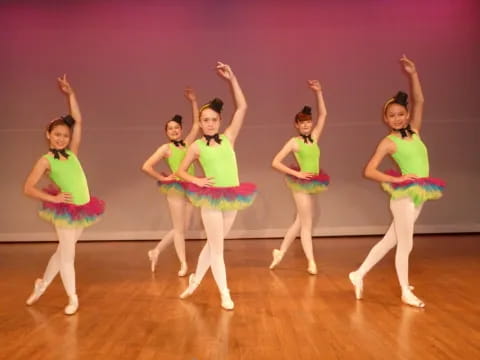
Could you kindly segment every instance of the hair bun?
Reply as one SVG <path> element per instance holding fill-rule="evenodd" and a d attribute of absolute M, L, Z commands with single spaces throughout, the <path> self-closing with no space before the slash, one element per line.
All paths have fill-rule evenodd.
<path fill-rule="evenodd" d="M 312 114 L 312 110 L 310 106 L 307 106 L 305 105 L 302 110 L 301 113 L 305 114 L 306 115 L 310 115 Z"/>
<path fill-rule="evenodd" d="M 72 127 L 73 127 L 75 123 L 75 119 L 69 114 L 65 116 L 61 116 L 61 118 L 66 125 L 71 128 Z"/>
<path fill-rule="evenodd" d="M 408 103 L 408 94 L 404 92 L 400 91 L 398 91 L 396 95 L 394 97 L 394 102 L 396 103 L 404 106 L 407 107 Z"/>
<path fill-rule="evenodd" d="M 170 120 L 176 122 L 181 125 L 182 123 L 182 116 L 177 114 Z"/>
<path fill-rule="evenodd" d="M 220 114 L 222 110 L 223 106 L 223 102 L 222 100 L 218 98 L 214 98 L 214 99 L 210 101 L 209 106 L 210 108 Z"/>

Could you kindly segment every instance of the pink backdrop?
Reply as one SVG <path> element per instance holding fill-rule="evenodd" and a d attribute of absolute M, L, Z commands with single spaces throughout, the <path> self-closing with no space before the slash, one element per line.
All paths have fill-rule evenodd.
<path fill-rule="evenodd" d="M 38 240 L 52 238 L 51 228 L 35 217 L 36 202 L 24 197 L 21 192 L 24 179 L 34 162 L 46 149 L 42 135 L 45 124 L 53 117 L 65 112 L 65 104 L 55 85 L 55 76 L 67 72 L 76 90 L 87 122 L 81 156 L 92 192 L 108 201 L 108 211 L 103 221 L 84 235 L 91 239 L 122 239 L 155 238 L 171 226 L 164 199 L 156 191 L 154 182 L 140 172 L 139 167 L 146 157 L 165 141 L 162 124 L 175 113 L 182 113 L 190 121 L 189 106 L 181 93 L 186 84 L 194 87 L 202 103 L 218 95 L 226 100 L 226 121 L 233 105 L 226 86 L 212 71 L 217 59 L 231 64 L 244 88 L 250 108 L 237 148 L 241 179 L 256 182 L 261 190 L 256 203 L 238 217 L 232 236 L 281 236 L 294 214 L 293 202 L 280 174 L 270 169 L 271 158 L 293 133 L 292 116 L 305 104 L 312 104 L 313 97 L 305 84 L 306 79 L 319 78 L 323 85 L 329 114 L 325 131 L 321 140 L 322 164 L 332 176 L 332 186 L 328 192 L 318 197 L 318 215 L 315 226 L 315 234 L 355 234 L 382 233 L 389 221 L 386 196 L 377 185 L 361 178 L 362 169 L 377 143 L 386 132 L 379 119 L 382 102 L 399 89 L 407 89 L 407 81 L 399 71 L 398 58 L 404 52 L 417 62 L 426 97 L 425 125 L 422 134 L 430 150 L 431 175 L 444 178 L 450 184 L 443 200 L 428 205 L 419 220 L 419 232 L 479 231 L 480 198 L 477 192 L 480 178 L 479 144 L 480 14 L 478 2 L 462 0 L 412 1 L 365 0 L 299 1 L 118 1 L 107 5 L 91 1 L 62 3 L 53 1 L 2 2 L 0 6 L 0 135 L 2 174 L 0 194 L 5 205 L 0 213 L 0 240 Z M 197 216 L 193 230 L 201 229 Z"/>

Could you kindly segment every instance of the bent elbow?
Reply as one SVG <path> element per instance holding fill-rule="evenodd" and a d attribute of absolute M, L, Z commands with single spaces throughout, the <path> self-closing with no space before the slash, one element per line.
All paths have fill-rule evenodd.
<path fill-rule="evenodd" d="M 141 166 L 141 171 L 148 173 L 150 168 L 148 165 L 144 164 Z"/>
<path fill-rule="evenodd" d="M 30 196 L 31 192 L 30 186 L 27 184 L 25 184 L 23 188 L 23 194 L 27 196 Z"/>
<path fill-rule="evenodd" d="M 372 173 L 371 169 L 367 168 L 365 168 L 365 170 L 363 172 L 363 176 L 368 179 L 371 179 L 372 175 Z"/>

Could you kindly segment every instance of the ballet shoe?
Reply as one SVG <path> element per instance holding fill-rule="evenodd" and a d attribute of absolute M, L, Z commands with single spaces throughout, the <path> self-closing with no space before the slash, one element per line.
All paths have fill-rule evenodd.
<path fill-rule="evenodd" d="M 181 277 L 185 276 L 187 274 L 188 268 L 187 264 L 186 262 L 182 262 L 181 265 L 180 270 L 178 272 L 178 276 Z"/>
<path fill-rule="evenodd" d="M 76 313 L 78 309 L 79 305 L 78 297 L 75 293 L 75 295 L 69 296 L 69 302 L 67 306 L 65 307 L 64 312 L 67 315 L 72 315 Z"/>
<path fill-rule="evenodd" d="M 34 288 L 32 293 L 26 301 L 26 305 L 30 306 L 31 305 L 35 303 L 41 296 L 45 291 L 47 286 L 42 279 L 37 279 L 34 284 Z"/>
<path fill-rule="evenodd" d="M 282 251 L 277 249 L 272 250 L 273 260 L 269 267 L 271 270 L 275 268 L 280 262 L 282 260 L 283 256 L 284 255 Z"/>
<path fill-rule="evenodd" d="M 229 290 L 227 288 L 227 290 L 221 293 L 221 307 L 226 310 L 233 310 L 234 308 L 234 303 L 231 298 Z"/>
<path fill-rule="evenodd" d="M 156 265 L 158 260 L 158 256 L 159 254 L 157 250 L 153 249 L 148 251 L 148 257 L 150 261 L 151 265 L 151 272 L 155 272 Z"/>
<path fill-rule="evenodd" d="M 356 274 L 356 272 L 350 272 L 349 274 L 349 278 L 354 288 L 355 296 L 356 299 L 359 300 L 363 298 L 363 278 L 359 278 Z"/>
<path fill-rule="evenodd" d="M 312 275 L 316 275 L 318 273 L 316 264 L 314 260 L 310 260 L 308 264 L 307 272 Z"/>
<path fill-rule="evenodd" d="M 184 299 L 188 297 L 193 294 L 193 293 L 196 289 L 198 287 L 199 283 L 195 282 L 194 273 L 191 273 L 189 277 L 189 284 L 187 288 L 181 293 L 179 297 L 182 299 Z"/>
<path fill-rule="evenodd" d="M 410 291 L 403 292 L 401 298 L 402 302 L 410 306 L 419 308 L 423 308 L 425 307 L 425 303 L 417 297 L 409 290 Z"/>

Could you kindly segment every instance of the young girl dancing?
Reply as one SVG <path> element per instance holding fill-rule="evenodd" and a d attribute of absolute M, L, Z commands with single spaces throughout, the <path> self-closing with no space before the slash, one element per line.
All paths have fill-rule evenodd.
<path fill-rule="evenodd" d="M 418 74 L 414 63 L 404 55 L 399 59 L 404 71 L 409 77 L 413 102 L 411 111 L 408 110 L 408 94 L 399 91 L 396 96 L 387 100 L 383 108 L 383 116 L 385 124 L 389 127 L 389 135 L 380 141 L 374 154 L 368 163 L 365 170 L 365 176 L 382 184 L 383 189 L 391 195 L 390 207 L 393 217 L 393 221 L 384 237 L 372 248 L 364 261 L 357 270 L 349 274 L 349 278 L 354 287 L 356 299 L 361 299 L 363 295 L 363 279 L 370 269 L 382 259 L 390 249 L 396 246 L 395 265 L 398 279 L 401 289 L 401 298 L 404 303 L 416 307 L 425 307 L 424 302 L 415 296 L 409 283 L 409 256 L 413 246 L 414 224 L 420 213 L 425 201 L 440 198 L 445 184 L 442 180 L 429 177 L 429 161 L 427 149 L 420 136 L 423 114 L 424 98 Z M 378 167 L 385 156 L 391 156 L 398 166 L 402 174 L 395 171 L 381 172 Z"/>
<path fill-rule="evenodd" d="M 274 269 L 283 258 L 289 247 L 299 233 L 303 249 L 308 263 L 307 272 L 313 275 L 317 274 L 317 268 L 313 253 L 312 240 L 313 206 L 312 195 L 326 190 L 329 183 L 329 176 L 324 172 L 320 170 L 320 150 L 317 144 L 325 123 L 327 112 L 319 80 L 309 80 L 308 85 L 315 95 L 317 106 L 317 120 L 314 128 L 313 124 L 311 108 L 306 105 L 295 117 L 295 126 L 299 135 L 290 139 L 273 159 L 272 166 L 276 169 L 286 174 L 286 182 L 292 193 L 296 206 L 297 214 L 294 222 L 289 228 L 279 249 L 273 249 L 273 260 L 269 269 Z M 285 165 L 283 161 L 289 153 L 293 153 L 298 163 L 298 167 L 292 168 Z"/>
<path fill-rule="evenodd" d="M 219 62 L 216 68 L 219 75 L 229 83 L 235 103 L 235 109 L 231 122 L 223 134 L 219 134 L 223 101 L 215 99 L 200 108 L 200 127 L 203 133 L 203 137 L 194 142 L 189 148 L 178 172 L 179 176 L 188 182 L 186 185 L 187 195 L 193 204 L 201 208 L 201 215 L 207 238 L 207 242 L 200 253 L 195 273 L 190 275 L 188 288 L 179 296 L 185 298 L 192 294 L 201 282 L 208 269 L 212 268 L 212 273 L 221 295 L 221 306 L 225 309 L 230 310 L 234 308 L 227 284 L 226 271 L 224 260 L 224 238 L 228 233 L 233 223 L 238 210 L 246 208 L 253 202 L 256 192 L 256 188 L 254 184 L 239 182 L 236 156 L 234 150 L 235 142 L 243 123 L 247 108 L 246 100 L 235 75 L 229 66 Z M 200 178 L 189 174 L 187 170 L 191 163 L 198 158 L 206 177 Z"/>
<path fill-rule="evenodd" d="M 176 115 L 165 124 L 165 130 L 169 143 L 164 144 L 157 149 L 154 154 L 149 157 L 142 166 L 142 170 L 154 178 L 158 181 L 160 191 L 166 194 L 171 220 L 174 228 L 168 232 L 157 245 L 156 247 L 148 251 L 148 255 L 151 265 L 151 271 L 154 273 L 159 255 L 169 244 L 173 242 L 180 264 L 180 269 L 177 276 L 185 276 L 188 270 L 185 252 L 185 232 L 188 228 L 191 218 L 193 207 L 186 197 L 183 184 L 176 174 L 179 166 L 185 156 L 188 147 L 195 139 L 199 131 L 198 112 L 198 107 L 195 94 L 192 89 L 188 88 L 185 91 L 185 97 L 191 102 L 193 117 L 193 125 L 188 135 L 183 139 L 182 116 Z M 167 175 L 157 172 L 153 167 L 163 159 L 165 159 L 169 168 L 171 173 Z M 188 170 L 189 174 L 194 175 L 194 168 L 192 164 Z"/>
<path fill-rule="evenodd" d="M 55 277 L 59 272 L 69 300 L 64 310 L 65 314 L 70 315 L 75 313 L 79 306 L 78 296 L 76 290 L 74 260 L 75 256 L 75 246 L 84 228 L 89 226 L 96 222 L 104 210 L 104 202 L 90 195 L 86 177 L 77 157 L 81 140 L 83 122 L 76 96 L 65 75 L 57 79 L 60 89 L 67 99 L 69 106 L 70 114 L 53 120 L 47 125 L 46 136 L 50 150 L 38 160 L 29 175 L 24 186 L 25 195 L 44 201 L 39 213 L 40 217 L 52 223 L 55 227 L 59 243 L 55 252 L 51 257 L 42 278 L 35 281 L 33 292 L 27 300 L 27 305 L 31 305 L 37 301 Z M 37 189 L 37 184 L 43 175 L 47 175 L 55 185 L 43 190 Z"/>

